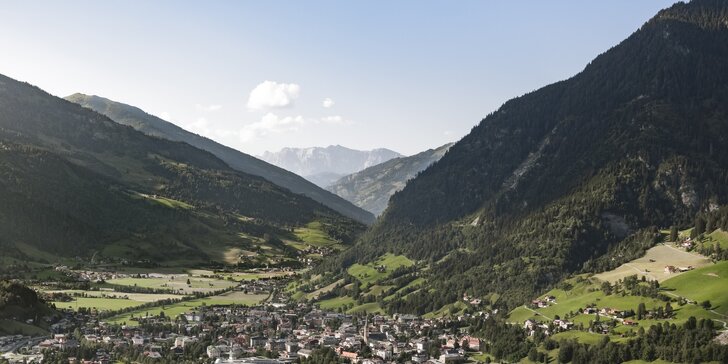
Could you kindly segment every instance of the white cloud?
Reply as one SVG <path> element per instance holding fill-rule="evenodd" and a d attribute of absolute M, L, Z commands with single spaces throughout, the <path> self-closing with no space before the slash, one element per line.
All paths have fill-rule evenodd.
<path fill-rule="evenodd" d="M 344 119 L 342 116 L 338 115 L 334 115 L 332 116 L 327 116 L 320 119 L 320 122 L 327 124 L 329 124 L 348 125 L 353 123 L 352 121 Z"/>
<path fill-rule="evenodd" d="M 205 111 L 212 112 L 220 110 L 222 107 L 222 105 L 214 104 L 208 105 L 196 104 L 195 107 L 198 111 Z"/>
<path fill-rule="evenodd" d="M 279 83 L 266 80 L 255 87 L 250 93 L 247 103 L 247 107 L 252 110 L 257 110 L 271 108 L 279 108 L 291 106 L 293 104 L 294 100 L 298 98 L 300 93 L 300 85 L 293 83 Z"/>
<path fill-rule="evenodd" d="M 300 115 L 294 116 L 280 116 L 271 112 L 267 112 L 259 121 L 249 124 L 243 126 L 238 133 L 242 142 L 247 142 L 260 137 L 265 137 L 271 134 L 276 134 L 292 132 L 296 132 L 308 127 L 313 127 L 317 125 L 350 125 L 354 122 L 346 119 L 339 115 L 328 116 L 319 118 L 308 118 Z"/>
<path fill-rule="evenodd" d="M 331 108 L 336 103 L 330 98 L 325 98 L 322 103 L 322 106 L 325 108 Z"/>
<path fill-rule="evenodd" d="M 244 142 L 251 140 L 259 136 L 265 136 L 272 133 L 280 133 L 292 131 L 297 131 L 307 123 L 306 119 L 302 116 L 293 116 L 279 117 L 278 115 L 269 112 L 263 116 L 261 120 L 244 126 L 240 131 L 240 139 Z"/>

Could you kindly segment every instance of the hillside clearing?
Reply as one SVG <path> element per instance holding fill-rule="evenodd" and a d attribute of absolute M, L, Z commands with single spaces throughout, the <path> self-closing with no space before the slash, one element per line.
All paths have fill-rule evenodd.
<path fill-rule="evenodd" d="M 381 279 L 387 278 L 396 269 L 402 267 L 410 267 L 415 263 L 404 255 L 395 255 L 388 253 L 379 258 L 375 261 L 365 265 L 359 264 L 355 264 L 348 268 L 347 272 L 359 280 L 364 286 L 368 287 Z"/>
<path fill-rule="evenodd" d="M 624 264 L 613 270 L 605 272 L 595 275 L 596 278 L 613 283 L 628 276 L 637 275 L 640 277 L 644 276 L 650 280 L 657 280 L 661 282 L 681 274 L 679 273 L 665 273 L 665 266 L 686 267 L 691 266 L 697 268 L 703 267 L 712 264 L 709 258 L 699 254 L 687 252 L 674 246 L 665 244 L 666 245 L 658 245 L 648 250 L 644 256 Z"/>

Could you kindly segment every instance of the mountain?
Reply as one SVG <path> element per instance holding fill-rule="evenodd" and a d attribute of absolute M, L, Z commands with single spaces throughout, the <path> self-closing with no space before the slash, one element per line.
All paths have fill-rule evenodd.
<path fill-rule="evenodd" d="M 401 254 L 416 262 L 428 287 L 386 302 L 388 312 L 429 312 L 461 299 L 464 293 L 514 308 L 573 273 L 605 271 L 640 255 L 660 238 L 657 229 L 690 224 L 697 214 L 728 203 L 728 1 L 696 0 L 664 9 L 625 40 L 593 60 L 577 75 L 508 101 L 473 128 L 471 133 L 455 144 L 442 159 L 416 177 L 390 199 L 390 206 L 356 246 L 317 270 L 344 273 L 344 267 L 378 261 L 385 252 Z"/>
<path fill-rule="evenodd" d="M 306 178 L 322 187 L 326 187 L 345 175 L 382 163 L 393 158 L 402 157 L 399 153 L 383 148 L 365 151 L 350 149 L 339 145 L 323 147 L 302 148 L 284 148 L 277 152 L 266 152 L 261 156 L 263 160 L 297 174 Z"/>
<path fill-rule="evenodd" d="M 257 260 L 261 263 L 296 264 L 297 258 L 286 242 L 302 242 L 290 230 L 316 223 L 327 237 L 345 244 L 352 241 L 364 226 L 302 195 L 295 194 L 260 177 L 236 171 L 212 154 L 184 143 L 149 136 L 84 107 L 50 95 L 33 86 L 0 75 L 0 201 L 0 244 L 4 252 L 3 258 L 50 261 L 64 257 L 98 257 L 117 261 L 176 262 L 215 262 L 241 263 L 240 258 L 262 246 L 268 247 L 271 254 L 252 254 L 245 260 Z"/>
<path fill-rule="evenodd" d="M 327 189 L 375 215 L 380 215 L 386 208 L 390 198 L 394 193 L 403 189 L 408 181 L 432 164 L 440 159 L 454 143 L 449 143 L 438 148 L 425 151 L 412 156 L 395 158 L 344 177 L 331 184 Z"/>
<path fill-rule="evenodd" d="M 174 141 L 180 141 L 211 153 L 234 169 L 248 174 L 262 177 L 295 193 L 302 194 L 331 208 L 346 216 L 353 218 L 364 223 L 371 223 L 374 219 L 372 215 L 330 192 L 326 191 L 305 179 L 295 174 L 265 162 L 259 159 L 223 145 L 209 139 L 187 131 L 169 122 L 149 114 L 138 108 L 97 96 L 91 96 L 77 93 L 66 97 L 66 99 L 105 115 L 117 123 L 130 126 L 146 134 Z"/>

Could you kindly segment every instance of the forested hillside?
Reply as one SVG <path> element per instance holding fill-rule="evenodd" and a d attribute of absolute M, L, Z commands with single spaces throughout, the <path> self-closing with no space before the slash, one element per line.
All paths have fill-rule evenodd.
<path fill-rule="evenodd" d="M 435 149 L 430 149 L 408 157 L 398 157 L 343 177 L 327 188 L 329 190 L 376 215 L 381 214 L 387 206 L 390 197 L 396 192 L 401 190 L 410 179 L 414 178 L 417 174 L 442 157 L 453 143 L 449 143 Z"/>
<path fill-rule="evenodd" d="M 58 314 L 38 297 L 37 293 L 33 290 L 16 282 L 0 281 L 0 333 L 5 335 L 10 334 L 12 335 L 26 333 L 29 329 L 34 332 L 43 332 L 43 326 L 49 326 L 46 320 Z"/>
<path fill-rule="evenodd" d="M 171 123 L 149 114 L 138 108 L 97 96 L 91 96 L 77 93 L 66 97 L 69 101 L 82 105 L 108 117 L 119 124 L 127 125 L 146 134 L 169 140 L 183 142 L 211 153 L 234 169 L 252 175 L 262 177 L 277 185 L 308 197 L 323 204 L 340 213 L 364 223 L 371 223 L 374 219 L 371 214 L 357 207 L 345 200 L 319 187 L 299 176 L 269 163 L 220 144 L 214 141 L 183 129 Z"/>
<path fill-rule="evenodd" d="M 319 269 L 337 271 L 354 263 L 372 261 L 385 252 L 399 253 L 419 262 L 430 289 L 422 289 L 389 304 L 391 311 L 429 312 L 460 298 L 463 293 L 484 297 L 496 297 L 502 304 L 517 305 L 574 272 L 606 270 L 637 256 L 658 239 L 657 228 L 691 225 L 697 213 L 714 209 L 728 201 L 728 2 L 713 0 L 697 0 L 687 4 L 680 3 L 662 11 L 623 42 L 594 59 L 578 75 L 511 100 L 482 120 L 467 136 L 453 146 L 448 153 L 392 197 L 387 211 L 356 247 Z"/>
<path fill-rule="evenodd" d="M 250 250 L 261 244 L 286 238 L 295 240 L 290 231 L 316 221 L 328 235 L 344 244 L 350 242 L 363 229 L 362 225 L 302 195 L 295 194 L 262 178 L 236 171 L 212 154 L 183 143 L 149 136 L 76 104 L 52 96 L 34 87 L 0 75 L 0 184 L 3 203 L 0 207 L 0 241 L 8 255 L 28 260 L 37 260 L 57 256 L 89 256 L 99 253 L 101 257 L 150 261 L 182 260 L 195 262 L 220 261 L 226 251 Z M 286 255 L 287 248 L 280 247 L 278 253 Z"/>

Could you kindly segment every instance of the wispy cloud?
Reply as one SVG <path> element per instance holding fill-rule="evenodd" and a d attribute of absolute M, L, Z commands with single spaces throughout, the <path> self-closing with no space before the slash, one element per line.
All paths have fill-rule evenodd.
<path fill-rule="evenodd" d="M 266 136 L 273 133 L 280 133 L 299 130 L 306 122 L 303 116 L 292 116 L 280 117 L 273 113 L 269 112 L 263 116 L 261 120 L 244 126 L 240 131 L 240 139 L 244 142 L 252 140 L 259 136 Z"/>
<path fill-rule="evenodd" d="M 250 93 L 247 103 L 247 107 L 251 110 L 255 110 L 279 108 L 289 107 L 293 105 L 294 100 L 298 98 L 300 94 L 300 85 L 293 83 L 281 83 L 266 80 L 255 87 Z"/>
<path fill-rule="evenodd" d="M 354 121 L 348 120 L 339 115 L 334 115 L 332 116 L 327 116 L 320 119 L 319 120 L 320 123 L 330 124 L 347 125 L 354 123 L 352 122 Z"/>
<path fill-rule="evenodd" d="M 214 104 L 208 105 L 196 104 L 195 107 L 198 111 L 204 111 L 211 112 L 218 111 L 222 109 L 222 105 Z"/>
<path fill-rule="evenodd" d="M 335 102 L 330 98 L 325 98 L 322 103 L 322 106 L 325 108 L 330 108 L 334 106 Z"/>
<path fill-rule="evenodd" d="M 250 141 L 260 137 L 265 137 L 272 134 L 276 134 L 301 131 L 304 128 L 322 124 L 331 125 L 348 125 L 354 122 L 346 119 L 339 115 L 330 116 L 319 118 L 307 118 L 300 115 L 294 116 L 280 116 L 271 112 L 267 112 L 259 121 L 243 126 L 239 132 L 240 140 L 244 142 Z"/>

